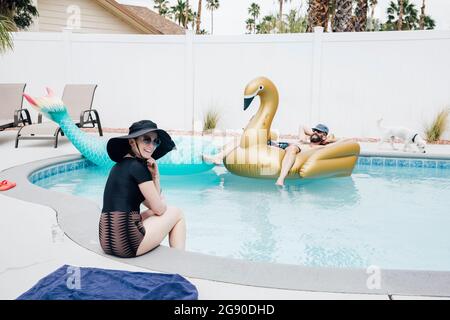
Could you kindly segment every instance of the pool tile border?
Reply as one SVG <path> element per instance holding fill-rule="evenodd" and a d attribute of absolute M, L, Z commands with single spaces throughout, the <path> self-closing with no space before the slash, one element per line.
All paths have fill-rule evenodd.
<path fill-rule="evenodd" d="M 32 173 L 28 177 L 29 181 L 34 184 L 44 179 L 60 174 L 62 174 L 73 171 L 88 168 L 96 165 L 85 159 L 70 161 L 47 167 L 42 168 Z"/>
<path fill-rule="evenodd" d="M 377 167 L 383 166 L 384 167 L 399 167 L 422 168 L 448 169 L 450 169 L 450 160 L 425 159 L 411 158 L 380 157 L 370 156 L 360 156 L 357 163 L 357 167 L 362 167 L 366 166 Z"/>
<path fill-rule="evenodd" d="M 423 168 L 446 169 L 450 169 L 450 160 L 423 159 L 413 158 L 399 158 L 375 156 L 363 156 L 363 155 L 358 158 L 357 167 L 359 168 L 367 166 L 376 167 L 402 167 Z M 85 159 L 81 159 L 79 160 L 71 161 L 39 169 L 28 176 L 29 181 L 34 184 L 44 179 L 60 174 L 62 174 L 76 170 L 85 169 L 96 165 Z"/>

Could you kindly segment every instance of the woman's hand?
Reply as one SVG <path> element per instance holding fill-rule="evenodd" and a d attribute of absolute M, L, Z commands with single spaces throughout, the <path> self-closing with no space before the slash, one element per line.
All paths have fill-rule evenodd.
<path fill-rule="evenodd" d="M 155 179 L 159 178 L 159 169 L 156 160 L 152 158 L 151 158 L 147 160 L 147 166 L 151 174 L 153 179 L 155 180 Z"/>
<path fill-rule="evenodd" d="M 148 218 L 148 217 L 156 215 L 155 212 L 154 213 L 151 209 L 147 209 L 149 210 L 146 210 L 141 213 L 142 221 Z"/>

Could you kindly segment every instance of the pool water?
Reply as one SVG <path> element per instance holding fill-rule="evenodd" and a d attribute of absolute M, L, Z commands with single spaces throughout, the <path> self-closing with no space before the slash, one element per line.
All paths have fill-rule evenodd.
<path fill-rule="evenodd" d="M 188 228 L 187 250 L 219 256 L 258 261 L 293 264 L 317 267 L 345 267 L 366 268 L 372 265 L 390 269 L 441 270 L 450 271 L 450 170 L 434 168 L 375 167 L 359 165 L 351 177 L 316 180 L 290 180 L 282 190 L 274 185 L 274 181 L 245 178 L 232 175 L 223 167 L 217 167 L 207 172 L 183 176 L 161 176 L 163 192 L 169 204 L 182 208 L 186 216 Z M 41 180 L 36 183 L 42 187 L 91 199 L 101 207 L 104 187 L 108 172 L 94 167 L 90 167 Z"/>

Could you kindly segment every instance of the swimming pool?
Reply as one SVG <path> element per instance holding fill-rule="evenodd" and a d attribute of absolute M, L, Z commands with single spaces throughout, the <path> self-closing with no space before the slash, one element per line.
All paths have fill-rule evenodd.
<path fill-rule="evenodd" d="M 419 162 L 415 160 L 371 158 L 362 157 L 352 177 L 309 181 L 288 181 L 287 188 L 279 189 L 273 185 L 273 181 L 244 178 L 231 175 L 222 166 L 206 172 L 185 176 L 162 176 L 162 185 L 167 201 L 183 209 L 188 221 L 188 250 L 212 255 L 257 261 L 283 263 L 317 267 L 363 268 L 373 265 L 391 269 L 426 270 L 441 270 L 450 271 L 450 213 L 450 173 L 448 162 L 440 161 Z M 103 190 L 108 173 L 95 167 L 80 164 L 65 172 L 55 168 L 57 174 L 35 180 L 37 185 L 56 191 L 73 194 L 93 200 L 101 207 Z"/>

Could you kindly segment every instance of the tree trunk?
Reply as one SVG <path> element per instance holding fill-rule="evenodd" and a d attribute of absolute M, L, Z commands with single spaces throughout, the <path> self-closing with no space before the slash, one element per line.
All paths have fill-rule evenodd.
<path fill-rule="evenodd" d="M 279 2 L 279 32 L 282 32 L 282 22 L 283 6 L 284 0 L 278 0 Z"/>
<path fill-rule="evenodd" d="M 189 0 L 186 0 L 185 15 L 185 19 L 184 23 L 185 29 L 188 29 L 188 22 L 189 6 Z"/>
<path fill-rule="evenodd" d="M 307 32 L 312 32 L 315 26 L 320 26 L 326 29 L 326 25 L 328 20 L 328 14 L 329 0 L 309 0 L 308 17 L 308 25 Z"/>
<path fill-rule="evenodd" d="M 196 22 L 196 34 L 200 34 L 201 28 L 201 16 L 202 4 L 202 0 L 199 0 L 198 3 L 197 17 Z"/>
<path fill-rule="evenodd" d="M 337 0 L 336 5 L 336 10 L 333 23 L 332 24 L 333 32 L 350 32 L 354 30 L 352 14 L 352 0 Z"/>
<path fill-rule="evenodd" d="M 404 28 L 402 28 L 403 24 L 404 8 L 404 0 L 398 0 L 399 6 L 399 15 L 397 25 L 397 30 L 400 31 Z"/>
<path fill-rule="evenodd" d="M 371 5 L 370 22 L 369 30 L 372 31 L 374 31 L 375 25 L 374 27 L 374 22 L 375 8 L 377 4 L 377 1 L 372 1 Z"/>
<path fill-rule="evenodd" d="M 420 30 L 424 30 L 425 28 L 425 8 L 426 8 L 425 4 L 425 0 L 423 0 L 421 10 L 421 14 L 419 24 Z"/>
<path fill-rule="evenodd" d="M 214 27 L 213 22 L 213 11 L 215 10 L 211 10 L 211 34 L 215 33 L 214 32 L 213 25 Z"/>
<path fill-rule="evenodd" d="M 368 0 L 357 0 L 357 6 L 355 12 L 355 26 L 354 28 L 356 32 L 359 32 L 366 31 L 367 20 L 368 4 Z"/>
<path fill-rule="evenodd" d="M 329 32 L 330 30 L 329 31 L 330 24 L 332 24 L 334 20 L 334 18 L 336 11 L 336 0 L 330 0 L 329 5 L 328 16 L 328 20 L 327 20 L 325 32 Z M 334 10 L 332 12 L 331 10 L 331 6 Z"/>

